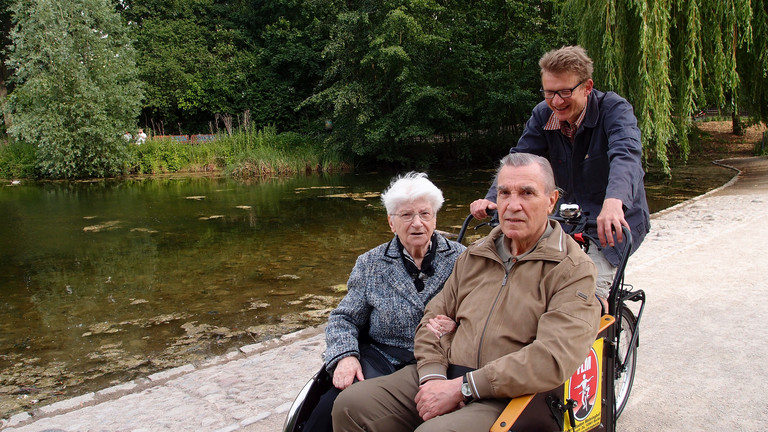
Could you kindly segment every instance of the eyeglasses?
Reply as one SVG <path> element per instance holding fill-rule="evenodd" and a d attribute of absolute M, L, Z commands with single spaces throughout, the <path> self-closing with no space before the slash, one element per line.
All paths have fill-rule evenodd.
<path fill-rule="evenodd" d="M 548 90 L 540 89 L 541 95 L 546 99 L 553 99 L 555 95 L 559 95 L 562 99 L 566 99 L 571 97 L 574 90 L 585 82 L 581 80 L 577 85 L 570 89 L 563 89 L 554 91 L 552 90 Z"/>
<path fill-rule="evenodd" d="M 434 216 L 433 212 L 427 211 L 422 211 L 418 213 L 414 213 L 408 212 L 401 214 L 394 214 L 401 218 L 403 222 L 409 223 L 413 221 L 418 214 L 420 219 L 424 222 L 428 222 L 432 220 Z"/>

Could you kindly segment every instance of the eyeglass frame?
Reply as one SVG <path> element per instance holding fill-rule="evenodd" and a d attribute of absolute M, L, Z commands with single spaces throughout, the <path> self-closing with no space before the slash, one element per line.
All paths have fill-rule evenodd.
<path fill-rule="evenodd" d="M 550 90 L 544 90 L 542 87 L 539 91 L 543 98 L 548 100 L 549 99 L 554 99 L 555 95 L 560 96 L 561 99 L 570 99 L 573 95 L 573 91 L 585 82 L 587 80 L 583 80 L 570 89 Z M 566 97 L 559 92 L 563 92 L 567 90 L 569 94 Z M 552 92 L 552 96 L 547 98 L 546 94 L 548 92 Z"/>
<path fill-rule="evenodd" d="M 419 211 L 421 212 L 414 213 L 392 214 L 395 216 L 400 217 L 403 222 L 410 223 L 414 221 L 417 215 L 421 220 L 423 222 L 429 222 L 434 219 L 435 213 L 431 211 Z M 424 216 L 426 212 L 426 217 Z"/>

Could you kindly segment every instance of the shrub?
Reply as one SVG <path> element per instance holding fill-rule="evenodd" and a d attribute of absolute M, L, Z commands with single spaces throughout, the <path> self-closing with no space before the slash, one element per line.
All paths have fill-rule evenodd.
<path fill-rule="evenodd" d="M 36 178 L 35 169 L 36 158 L 34 146 L 21 142 L 13 142 L 9 144 L 0 145 L 0 177 L 5 178 Z"/>

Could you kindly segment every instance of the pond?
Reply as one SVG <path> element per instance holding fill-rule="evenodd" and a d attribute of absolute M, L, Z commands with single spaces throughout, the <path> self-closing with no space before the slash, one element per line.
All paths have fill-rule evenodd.
<path fill-rule="evenodd" d="M 186 176 L 82 182 L 42 182 L 0 187 L 0 364 L 0 416 L 7 417 L 14 413 L 226 352 L 235 347 L 250 344 L 324 322 L 343 294 L 343 287 L 357 255 L 392 238 L 378 194 L 387 186 L 393 173 L 329 174 L 245 182 L 220 177 Z M 734 173 L 706 163 L 675 171 L 675 181 L 648 175 L 649 202 L 654 212 L 728 182 Z M 447 201 L 438 216 L 438 230 L 457 233 L 473 199 L 483 196 L 493 174 L 489 169 L 469 172 L 433 172 L 430 177 L 443 191 Z"/>

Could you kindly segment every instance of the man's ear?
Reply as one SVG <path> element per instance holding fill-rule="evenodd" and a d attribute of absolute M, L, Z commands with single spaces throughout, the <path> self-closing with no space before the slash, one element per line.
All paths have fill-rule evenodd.
<path fill-rule="evenodd" d="M 395 226 L 394 227 L 393 217 L 392 215 L 388 215 L 387 217 L 390 228 L 393 233 L 396 233 Z"/>
<path fill-rule="evenodd" d="M 593 89 L 593 86 L 594 84 L 592 79 L 588 79 L 584 84 L 585 94 L 588 95 L 590 94 Z"/>
<path fill-rule="evenodd" d="M 549 214 L 553 214 L 555 209 L 555 207 L 559 198 L 559 189 L 555 189 L 550 193 Z"/>

